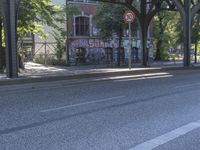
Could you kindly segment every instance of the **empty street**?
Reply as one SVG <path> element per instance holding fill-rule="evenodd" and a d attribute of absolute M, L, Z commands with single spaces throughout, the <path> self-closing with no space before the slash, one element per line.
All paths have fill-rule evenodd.
<path fill-rule="evenodd" d="M 71 81 L 61 81 L 15 85 L 9 86 L 1 86 L 0 91 L 0 149 L 3 150 L 149 150 L 153 149 L 158 150 L 200 150 L 200 74 L 198 69 L 194 70 L 183 70 L 167 72 L 148 73 L 139 75 L 119 76 L 115 77 L 103 78 L 83 79 Z"/>

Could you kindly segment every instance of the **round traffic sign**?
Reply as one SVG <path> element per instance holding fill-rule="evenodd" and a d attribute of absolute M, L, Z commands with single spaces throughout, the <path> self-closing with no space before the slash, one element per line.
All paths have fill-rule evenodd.
<path fill-rule="evenodd" d="M 134 20 L 136 18 L 134 13 L 130 10 L 129 10 L 125 12 L 124 15 L 124 21 L 127 23 L 132 23 Z"/>

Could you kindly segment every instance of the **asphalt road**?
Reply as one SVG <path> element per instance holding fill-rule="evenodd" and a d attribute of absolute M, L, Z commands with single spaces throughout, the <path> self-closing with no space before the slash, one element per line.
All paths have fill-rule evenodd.
<path fill-rule="evenodd" d="M 148 150 L 152 149 L 159 150 L 200 150 L 200 70 L 188 71 L 183 71 L 165 72 L 129 76 L 113 77 L 108 80 L 93 79 L 93 82 L 80 82 L 83 80 L 77 80 L 73 82 L 63 81 L 48 83 L 42 83 L 0 87 L 0 150 Z"/>

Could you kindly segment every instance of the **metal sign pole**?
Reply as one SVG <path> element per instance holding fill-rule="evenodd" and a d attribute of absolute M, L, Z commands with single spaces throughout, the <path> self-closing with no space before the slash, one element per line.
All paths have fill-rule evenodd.
<path fill-rule="evenodd" d="M 132 48 L 131 44 L 132 46 L 131 41 L 131 22 L 129 22 L 129 52 L 128 50 L 129 57 L 129 61 L 128 59 L 129 63 L 129 70 L 131 70 L 131 66 L 132 62 L 131 60 L 132 56 L 131 51 L 132 53 Z"/>
<path fill-rule="evenodd" d="M 132 46 L 131 31 L 131 24 L 134 20 L 136 16 L 135 15 L 132 11 L 128 10 L 124 13 L 124 20 L 127 24 L 128 22 L 129 28 L 129 41 L 128 56 L 128 62 L 129 70 L 131 70 L 132 60 Z"/>

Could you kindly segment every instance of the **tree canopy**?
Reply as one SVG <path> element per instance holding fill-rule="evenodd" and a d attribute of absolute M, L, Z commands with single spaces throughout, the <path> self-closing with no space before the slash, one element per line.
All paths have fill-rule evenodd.
<path fill-rule="evenodd" d="M 56 24 L 58 24 L 58 22 L 62 22 L 65 20 L 64 17 L 64 9 L 52 3 L 52 0 L 22 0 L 19 8 L 18 21 L 18 33 L 19 37 L 23 37 L 24 36 L 28 33 L 36 33 L 43 37 L 45 37 L 45 35 L 43 31 L 44 25 L 47 25 L 57 29 L 60 27 Z"/>
<path fill-rule="evenodd" d="M 100 29 L 100 34 L 102 38 L 107 39 L 112 37 L 113 33 L 115 33 L 119 36 L 121 34 L 120 32 L 125 24 L 123 20 L 123 14 L 127 8 L 121 5 L 116 5 L 104 3 L 100 3 L 97 8 L 95 17 L 98 18 L 97 21 L 97 28 Z"/>

